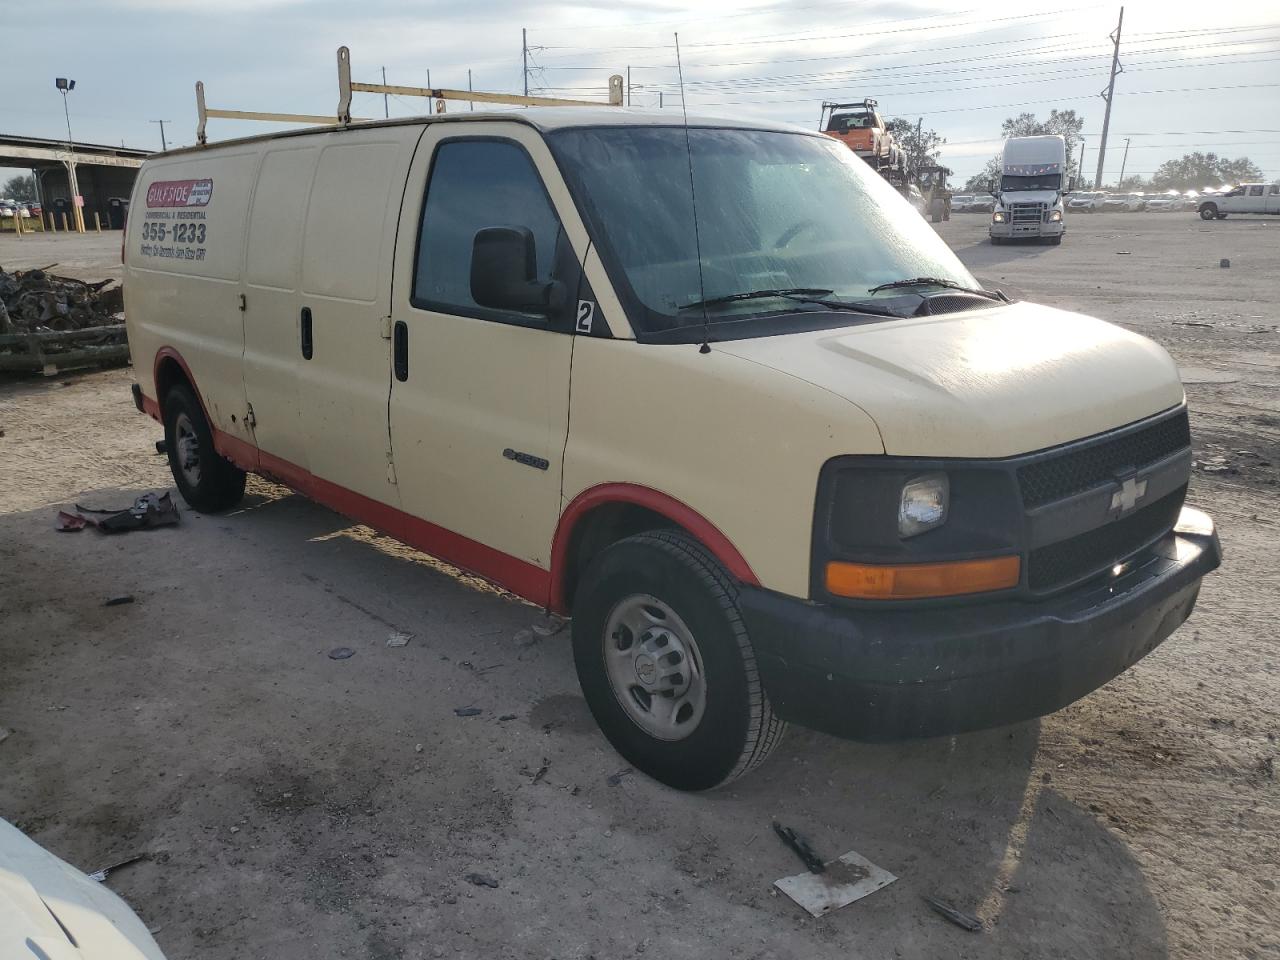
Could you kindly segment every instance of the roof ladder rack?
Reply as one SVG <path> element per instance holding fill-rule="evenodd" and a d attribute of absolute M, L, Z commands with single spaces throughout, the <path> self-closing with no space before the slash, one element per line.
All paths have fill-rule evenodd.
<path fill-rule="evenodd" d="M 352 93 L 357 92 L 420 97 L 433 99 L 436 113 L 441 114 L 446 111 L 446 102 L 450 100 L 525 106 L 619 106 L 623 105 L 623 78 L 617 74 L 610 76 L 607 89 L 608 102 L 517 95 L 453 89 L 352 82 L 349 47 L 343 46 L 337 49 L 339 97 L 336 113 L 332 116 L 235 110 L 206 107 L 203 81 L 195 84 L 198 118 L 197 141 L 202 146 L 207 144 L 206 123 L 210 118 L 318 125 L 344 126 L 357 122 L 363 122 L 365 118 L 353 118 L 350 113 Z"/>

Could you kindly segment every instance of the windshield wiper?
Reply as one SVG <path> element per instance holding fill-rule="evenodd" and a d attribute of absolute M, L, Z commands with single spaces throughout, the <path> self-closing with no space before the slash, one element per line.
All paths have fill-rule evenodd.
<path fill-rule="evenodd" d="M 769 298 L 792 298 L 829 295 L 834 291 L 830 289 L 793 287 L 787 288 L 765 289 L 724 295 L 691 302 L 677 308 L 683 310 L 747 300 Z"/>
<path fill-rule="evenodd" d="M 740 301 L 767 298 L 778 298 L 791 300 L 795 302 L 819 305 L 832 309 L 889 317 L 900 317 L 898 313 L 876 305 L 824 299 L 823 295 L 833 293 L 831 289 L 817 288 L 783 288 L 754 291 L 732 294 L 689 303 L 677 309 L 682 310 Z"/>
<path fill-rule="evenodd" d="M 885 290 L 928 285 L 939 286 L 988 298 L 993 300 L 1006 301 L 1007 299 L 1002 293 L 970 288 L 949 279 L 930 277 L 917 277 L 885 283 L 868 289 L 868 293 L 875 293 Z"/>

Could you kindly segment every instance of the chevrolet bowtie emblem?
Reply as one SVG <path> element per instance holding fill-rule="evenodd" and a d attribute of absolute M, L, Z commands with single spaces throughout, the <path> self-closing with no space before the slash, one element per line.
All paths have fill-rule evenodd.
<path fill-rule="evenodd" d="M 1112 511 L 1118 511 L 1122 514 L 1133 510 L 1141 499 L 1145 496 L 1147 488 L 1147 480 L 1138 480 L 1132 476 L 1122 482 L 1119 490 L 1113 493 L 1110 506 Z"/>

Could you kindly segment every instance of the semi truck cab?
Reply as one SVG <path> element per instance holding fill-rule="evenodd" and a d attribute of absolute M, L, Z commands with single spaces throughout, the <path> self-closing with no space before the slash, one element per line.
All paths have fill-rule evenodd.
<path fill-rule="evenodd" d="M 998 185 L 992 184 L 990 189 L 996 200 L 989 231 L 993 245 L 1016 239 L 1041 239 L 1058 246 L 1065 233 L 1065 196 L 1070 189 L 1066 181 L 1066 144 L 1062 136 L 1008 137 L 1002 149 L 1002 176 Z"/>

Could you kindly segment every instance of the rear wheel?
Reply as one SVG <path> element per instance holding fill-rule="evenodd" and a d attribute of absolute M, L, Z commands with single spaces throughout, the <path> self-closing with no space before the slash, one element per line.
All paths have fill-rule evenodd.
<path fill-rule="evenodd" d="M 168 392 L 163 403 L 163 416 L 167 454 L 175 483 L 186 502 L 197 511 L 211 513 L 227 509 L 239 502 L 245 491 L 246 474 L 216 452 L 211 429 L 198 400 L 192 390 L 185 384 L 177 384 Z"/>
<path fill-rule="evenodd" d="M 737 585 L 721 565 L 696 541 L 679 531 L 658 531 L 632 536 L 611 546 L 592 561 L 577 595 L 572 629 L 575 663 L 584 696 L 602 732 L 627 762 L 665 784 L 683 790 L 704 790 L 724 784 L 759 766 L 780 740 L 786 725 L 774 715 L 762 685 L 750 639 L 737 602 Z"/>

